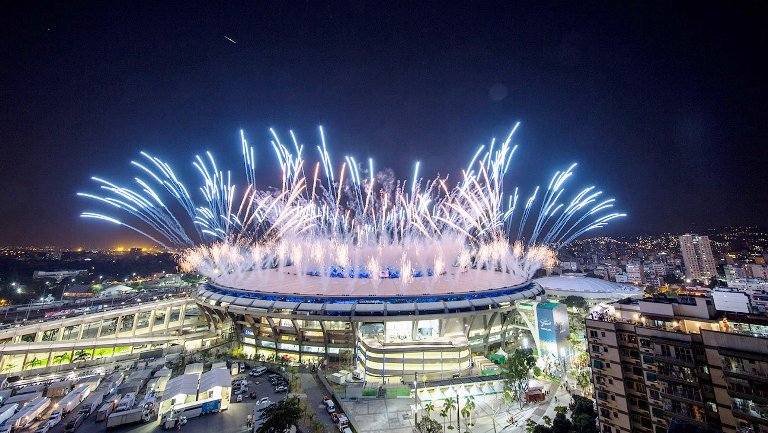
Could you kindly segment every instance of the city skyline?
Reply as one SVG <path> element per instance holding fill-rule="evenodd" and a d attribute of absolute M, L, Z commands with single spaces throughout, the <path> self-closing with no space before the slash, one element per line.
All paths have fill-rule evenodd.
<path fill-rule="evenodd" d="M 530 189 L 544 182 L 536 173 L 553 173 L 560 167 L 579 161 L 578 175 L 593 180 L 619 200 L 628 217 L 599 233 L 694 232 L 724 224 L 759 224 L 767 202 L 765 195 L 766 171 L 752 154 L 767 134 L 761 121 L 765 88 L 759 84 L 767 65 L 751 52 L 765 40 L 765 28 L 748 24 L 765 15 L 765 10 L 690 8 L 683 4 L 562 8 L 500 6 L 467 10 L 448 7 L 439 11 L 399 4 L 386 11 L 369 5 L 250 9 L 195 5 L 182 9 L 159 5 L 122 9 L 89 4 L 77 9 L 65 5 L 40 3 L 10 11 L 3 39 L 19 50 L 4 51 L 3 90 L 9 108 L 2 117 L 0 169 L 5 173 L 0 191 L 0 222 L 7 228 L 0 236 L 0 244 L 83 246 L 134 244 L 138 238 L 113 227 L 97 227 L 77 219 L 84 206 L 75 196 L 92 175 L 128 174 L 127 161 L 143 149 L 179 165 L 187 162 L 172 155 L 213 150 L 233 167 L 241 127 L 257 149 L 257 164 L 265 178 L 273 178 L 268 128 L 294 129 L 309 147 L 317 144 L 312 131 L 322 123 L 337 154 L 385 155 L 378 164 L 406 177 L 414 160 L 434 160 L 422 167 L 427 178 L 470 157 L 477 145 L 502 136 L 517 121 L 522 121 L 518 143 L 525 163 L 512 168 L 511 183 Z M 182 176 L 194 179 L 191 169 Z"/>

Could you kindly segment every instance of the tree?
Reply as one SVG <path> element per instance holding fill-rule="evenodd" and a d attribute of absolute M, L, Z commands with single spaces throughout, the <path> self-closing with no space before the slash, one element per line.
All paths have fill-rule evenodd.
<path fill-rule="evenodd" d="M 265 408 L 260 415 L 259 419 L 262 423 L 260 427 L 256 430 L 256 433 L 284 433 L 294 422 L 302 417 L 303 413 L 302 406 L 298 398 L 292 397 L 273 404 Z"/>
<path fill-rule="evenodd" d="M 522 409 L 522 394 L 527 389 L 528 381 L 530 377 L 530 371 L 534 366 L 536 361 L 530 349 L 525 349 L 517 348 L 508 356 L 506 366 L 507 371 L 506 376 L 508 386 L 517 393 L 517 397 Z"/>
<path fill-rule="evenodd" d="M 571 421 L 566 417 L 566 407 L 562 406 L 555 407 L 556 415 L 552 423 L 551 429 L 552 433 L 570 433 L 573 426 Z M 558 411 L 558 409 L 562 409 L 562 411 Z"/>
<path fill-rule="evenodd" d="M 569 295 L 561 302 L 570 308 L 575 308 L 579 310 L 583 310 L 587 308 L 587 302 L 585 298 L 580 296 L 574 295 Z"/>
<path fill-rule="evenodd" d="M 300 377 L 298 371 L 296 367 L 292 367 L 289 372 L 289 388 L 290 392 L 297 393 L 301 391 L 301 386 Z"/>
<path fill-rule="evenodd" d="M 573 396 L 573 400 L 570 406 L 571 414 L 571 418 L 574 433 L 599 433 L 596 422 L 597 422 L 597 415 L 594 409 L 594 402 L 590 399 L 579 396 Z"/>
<path fill-rule="evenodd" d="M 440 423 L 428 417 L 423 417 L 420 421 L 416 423 L 416 430 L 420 433 L 438 433 L 442 432 L 443 428 Z"/>
<path fill-rule="evenodd" d="M 429 402 L 424 405 L 424 410 L 426 414 L 427 417 L 429 417 L 431 413 L 435 410 L 435 407 L 433 403 L 431 402 Z"/>
<path fill-rule="evenodd" d="M 448 413 L 446 409 L 444 407 L 439 414 L 443 419 L 443 431 L 445 431 L 446 418 L 448 417 Z"/>
<path fill-rule="evenodd" d="M 583 395 L 588 395 L 590 389 L 592 385 L 592 381 L 591 374 L 589 368 L 581 368 L 576 374 L 576 380 L 577 384 L 581 389 Z"/>
<path fill-rule="evenodd" d="M 446 399 L 444 404 L 443 411 L 447 412 L 448 418 L 449 418 L 449 422 L 448 429 L 454 429 L 453 425 L 451 425 L 452 421 L 452 415 L 453 411 L 456 407 L 456 402 L 453 398 L 450 398 Z"/>
<path fill-rule="evenodd" d="M 467 420 L 467 426 L 469 427 L 473 426 L 471 419 L 472 412 L 476 406 L 474 402 L 474 398 L 471 396 L 466 396 L 464 405 L 461 409 L 461 416 Z"/>

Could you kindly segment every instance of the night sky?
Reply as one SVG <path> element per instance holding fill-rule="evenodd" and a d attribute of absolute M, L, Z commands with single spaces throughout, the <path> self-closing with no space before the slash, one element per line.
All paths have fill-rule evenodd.
<path fill-rule="evenodd" d="M 291 127 L 311 149 L 318 143 L 317 125 L 322 124 L 337 161 L 347 153 L 376 159 L 378 168 L 391 167 L 404 178 L 410 174 L 413 161 L 420 159 L 425 175 L 458 174 L 478 145 L 505 134 L 517 120 L 522 122 L 509 185 L 528 189 L 547 182 L 555 170 L 579 161 L 572 189 L 594 183 L 615 197 L 629 216 L 602 233 L 645 233 L 693 230 L 724 224 L 763 224 L 768 211 L 767 106 L 768 3 L 762 2 L 606 2 L 602 4 L 473 3 L 450 7 L 434 1 L 418 7 L 408 2 L 333 2 L 279 2 L 212 5 L 207 2 L 91 2 L 16 2 L 15 9 L 3 6 L 0 25 L 0 245 L 110 246 L 149 243 L 114 225 L 78 219 L 81 210 L 107 210 L 75 196 L 76 191 L 93 191 L 92 174 L 127 182 L 136 174 L 128 162 L 145 149 L 173 163 L 189 185 L 198 181 L 191 167 L 193 154 L 209 150 L 239 175 L 239 129 L 244 128 L 257 153 L 264 182 L 276 185 L 278 173 L 269 143 L 269 126 L 286 136 Z"/>

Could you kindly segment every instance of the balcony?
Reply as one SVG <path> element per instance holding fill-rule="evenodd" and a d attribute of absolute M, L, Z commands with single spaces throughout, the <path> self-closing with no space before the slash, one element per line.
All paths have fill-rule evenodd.
<path fill-rule="evenodd" d="M 678 382 L 692 384 L 698 384 L 699 380 L 697 376 L 692 372 L 683 372 L 658 369 L 657 373 L 657 377 L 660 379 Z"/>
<path fill-rule="evenodd" d="M 727 387 L 729 394 L 742 398 L 750 399 L 750 400 L 754 399 L 768 404 L 768 389 L 756 388 L 747 384 L 737 383 L 727 378 Z"/>
<path fill-rule="evenodd" d="M 681 407 L 675 408 L 668 404 L 664 406 L 664 411 L 675 416 L 683 417 L 687 420 L 705 425 L 707 425 L 706 419 L 704 415 L 705 413 L 704 409 L 698 408 L 690 409 Z"/>
<path fill-rule="evenodd" d="M 673 400 L 685 400 L 688 402 L 696 404 L 698 403 L 702 403 L 702 399 L 699 391 L 697 390 L 679 389 L 665 388 L 660 391 L 660 394 L 663 396 L 669 398 Z"/>
<path fill-rule="evenodd" d="M 693 367 L 694 365 L 694 361 L 693 357 L 675 356 L 671 355 L 667 355 L 656 353 L 654 353 L 654 357 L 656 361 L 666 362 L 678 365 Z"/>
<path fill-rule="evenodd" d="M 759 422 L 762 424 L 768 424 L 768 405 L 756 404 L 752 402 L 743 400 L 737 401 L 741 399 L 734 399 L 734 403 L 732 406 L 734 416 L 747 419 L 748 420 Z"/>
<path fill-rule="evenodd" d="M 759 370 L 755 369 L 754 368 L 751 372 L 733 365 L 727 362 L 723 362 L 723 370 L 726 375 L 752 380 L 768 381 L 768 374 Z"/>

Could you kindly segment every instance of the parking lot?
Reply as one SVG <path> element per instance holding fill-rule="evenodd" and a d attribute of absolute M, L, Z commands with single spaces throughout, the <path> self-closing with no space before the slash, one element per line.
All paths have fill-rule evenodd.
<path fill-rule="evenodd" d="M 259 376 L 252 377 L 247 374 L 241 374 L 232 378 L 232 382 L 246 380 L 248 384 L 248 391 L 242 395 L 242 402 L 237 402 L 236 388 L 232 388 L 231 401 L 227 410 L 214 414 L 206 415 L 191 419 L 180 429 L 196 433 L 238 433 L 248 431 L 247 424 L 248 416 L 253 413 L 254 405 L 263 397 L 269 398 L 273 403 L 286 398 L 287 392 L 276 392 L 268 377 L 273 371 L 268 371 Z M 299 372 L 298 377 L 300 392 L 306 395 L 306 404 L 308 409 L 315 411 L 317 420 L 323 424 L 326 432 L 338 433 L 337 428 L 322 401 L 326 392 L 313 373 L 305 372 Z M 140 423 L 118 427 L 110 431 L 118 432 L 145 433 L 162 430 L 158 419 L 147 423 Z M 76 431 L 78 433 L 93 433 L 106 431 L 106 421 L 96 421 L 96 415 L 95 411 L 87 417 Z M 51 398 L 51 404 L 39 419 L 26 428 L 13 433 L 33 433 L 36 428 L 46 422 L 50 414 L 57 409 L 57 404 L 62 398 Z M 63 433 L 67 423 L 77 417 L 80 405 L 64 416 L 58 424 L 49 429 L 47 433 Z M 141 400 L 144 395 L 138 395 L 137 401 Z M 125 374 L 131 374 L 129 369 Z"/>

